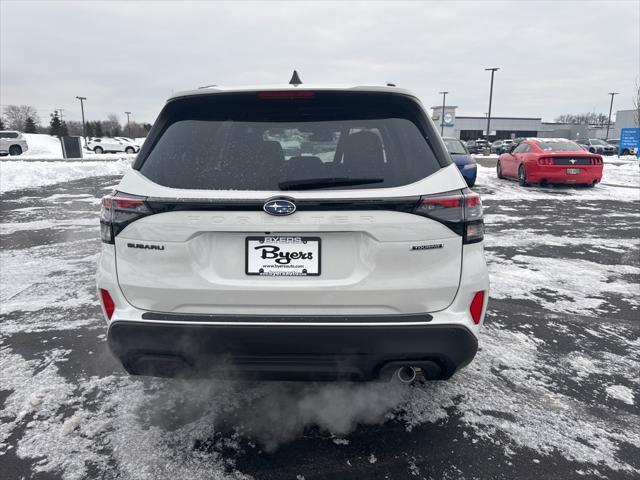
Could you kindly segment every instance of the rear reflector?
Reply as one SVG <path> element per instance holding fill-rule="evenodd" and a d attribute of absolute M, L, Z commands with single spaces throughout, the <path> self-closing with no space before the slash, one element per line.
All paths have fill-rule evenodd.
<path fill-rule="evenodd" d="M 259 99 L 283 99 L 287 100 L 300 99 L 310 99 L 315 98 L 315 92 L 306 90 L 294 90 L 290 91 L 264 91 L 256 93 Z"/>
<path fill-rule="evenodd" d="M 481 319 L 483 309 L 485 292 L 484 291 L 480 291 L 475 293 L 475 294 L 470 305 L 470 313 L 475 324 L 479 324 Z"/>
<path fill-rule="evenodd" d="M 106 314 L 109 320 L 112 318 L 115 309 L 115 305 L 108 291 L 104 289 L 100 289 L 100 294 L 103 306 Z"/>

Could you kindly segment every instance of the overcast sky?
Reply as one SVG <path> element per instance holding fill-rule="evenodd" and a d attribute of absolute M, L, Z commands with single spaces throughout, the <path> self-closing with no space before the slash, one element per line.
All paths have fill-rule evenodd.
<path fill-rule="evenodd" d="M 303 82 L 371 84 L 391 82 L 416 92 L 428 108 L 441 102 L 439 91 L 448 89 L 447 103 L 458 105 L 457 115 L 483 115 L 487 110 L 490 74 L 483 68 L 500 66 L 495 78 L 493 110 L 494 116 L 536 116 L 550 121 L 560 114 L 591 111 L 608 112 L 610 91 L 620 92 L 613 109 L 632 109 L 632 92 L 640 71 L 640 1 L 428 2 L 389 2 L 333 3 L 329 2 L 235 3 L 151 1 L 135 2 L 0 1 L 0 104 L 33 104 L 45 122 L 53 109 L 63 108 L 65 118 L 81 118 L 76 95 L 87 96 L 87 119 L 101 119 L 114 112 L 124 121 L 124 111 L 131 110 L 133 120 L 152 122 L 168 96 L 173 92 L 210 84 L 262 84 L 287 82 L 294 67 L 299 71 Z"/>

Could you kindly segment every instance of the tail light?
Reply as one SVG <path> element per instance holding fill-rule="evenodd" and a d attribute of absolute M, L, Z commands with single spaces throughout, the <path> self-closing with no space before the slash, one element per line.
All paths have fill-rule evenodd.
<path fill-rule="evenodd" d="M 103 307 L 107 316 L 110 321 L 112 317 L 115 309 L 115 304 L 108 291 L 104 289 L 100 289 L 100 295 Z"/>
<path fill-rule="evenodd" d="M 553 165 L 554 163 L 554 162 L 553 158 L 543 157 L 545 158 L 539 158 L 538 160 L 538 164 L 541 165 Z"/>
<path fill-rule="evenodd" d="M 591 164 L 594 165 L 601 165 L 603 161 L 602 158 L 603 157 L 593 157 L 595 158 L 591 158 Z"/>
<path fill-rule="evenodd" d="M 106 243 L 113 243 L 116 236 L 129 224 L 138 219 L 153 213 L 149 208 L 145 202 L 146 197 L 117 193 L 114 195 L 110 195 L 103 197 L 100 218 L 101 240 Z"/>
<path fill-rule="evenodd" d="M 484 228 L 482 203 L 479 195 L 467 189 L 462 191 L 449 192 L 443 194 L 423 196 L 414 211 L 415 214 L 431 218 L 442 223 L 463 237 L 463 244 L 476 243 L 482 241 L 484 236 Z"/>
<path fill-rule="evenodd" d="M 475 324 L 479 324 L 481 319 L 484 302 L 485 291 L 479 291 L 475 293 L 475 294 L 470 305 L 470 313 Z"/>

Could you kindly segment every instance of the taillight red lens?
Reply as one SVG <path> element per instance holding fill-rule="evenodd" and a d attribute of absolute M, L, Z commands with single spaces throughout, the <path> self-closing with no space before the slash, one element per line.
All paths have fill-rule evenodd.
<path fill-rule="evenodd" d="M 259 99 L 283 99 L 287 100 L 300 99 L 310 99 L 315 98 L 315 92 L 306 90 L 294 90 L 290 91 L 264 91 L 256 93 Z"/>
<path fill-rule="evenodd" d="M 484 231 L 482 205 L 480 197 L 477 193 L 467 190 L 420 197 L 420 202 L 413 213 L 437 220 L 462 236 L 465 244 L 478 242 L 482 240 Z"/>
<path fill-rule="evenodd" d="M 108 319 L 111 319 L 113 315 L 115 309 L 115 305 L 108 291 L 104 289 L 100 289 L 100 293 L 102 302 L 105 312 L 107 315 Z"/>
<path fill-rule="evenodd" d="M 470 313 L 475 324 L 479 324 L 481 319 L 484 303 L 485 291 L 480 291 L 475 293 L 475 294 L 470 305 Z"/>
<path fill-rule="evenodd" d="M 129 224 L 138 219 L 153 213 L 145 202 L 146 198 L 120 193 L 114 195 L 110 195 L 103 197 L 100 217 L 101 237 L 102 241 L 106 243 L 114 243 L 114 237 Z"/>
<path fill-rule="evenodd" d="M 553 165 L 554 163 L 553 158 L 549 158 L 545 157 L 543 158 L 539 158 L 538 160 L 538 164 L 543 165 Z"/>
<path fill-rule="evenodd" d="M 114 197 L 111 202 L 114 208 L 121 209 L 139 209 L 145 205 L 143 200 L 139 199 L 134 199 L 120 198 Z"/>

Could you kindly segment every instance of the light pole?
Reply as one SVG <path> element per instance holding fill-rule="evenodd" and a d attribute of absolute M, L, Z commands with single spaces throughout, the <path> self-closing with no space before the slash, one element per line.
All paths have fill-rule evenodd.
<path fill-rule="evenodd" d="M 443 95 L 443 101 L 441 115 L 441 136 L 443 136 L 444 125 L 445 105 L 446 95 L 450 92 L 444 91 L 438 93 Z"/>
<path fill-rule="evenodd" d="M 80 100 L 81 106 L 82 117 L 83 131 L 83 135 L 85 143 L 85 149 L 87 145 L 86 129 L 84 112 L 84 108 L 83 103 L 86 99 L 86 97 L 78 96 L 76 96 L 76 99 Z"/>
<path fill-rule="evenodd" d="M 610 109 L 609 112 L 607 125 L 606 136 L 605 140 L 609 139 L 609 133 L 611 121 L 612 109 L 614 98 L 614 96 L 618 94 L 618 92 L 610 92 L 607 94 L 611 95 Z"/>
<path fill-rule="evenodd" d="M 132 112 L 126 111 L 127 112 L 123 112 L 127 115 L 127 133 L 129 138 L 131 137 L 130 128 L 130 116 Z"/>
<path fill-rule="evenodd" d="M 495 72 L 500 69 L 497 67 L 492 67 L 490 68 L 486 68 L 485 71 L 491 71 L 491 79 L 490 90 L 489 105 L 487 117 L 487 122 L 486 139 L 489 143 L 490 127 L 491 116 L 492 100 L 492 94 L 493 90 L 494 76 Z"/>

